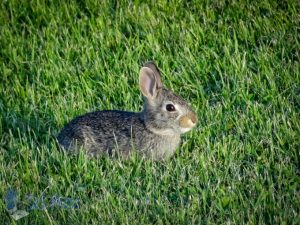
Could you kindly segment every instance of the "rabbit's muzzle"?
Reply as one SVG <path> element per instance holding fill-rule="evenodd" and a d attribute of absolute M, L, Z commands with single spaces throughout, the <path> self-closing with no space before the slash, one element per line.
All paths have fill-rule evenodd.
<path fill-rule="evenodd" d="M 186 115 L 182 116 L 179 120 L 179 124 L 181 128 L 191 128 L 195 126 L 198 120 L 196 114 L 192 112 L 190 112 Z"/>

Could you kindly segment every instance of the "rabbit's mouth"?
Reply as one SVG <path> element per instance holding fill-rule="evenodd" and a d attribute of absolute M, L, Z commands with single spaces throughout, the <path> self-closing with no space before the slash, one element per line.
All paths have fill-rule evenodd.
<path fill-rule="evenodd" d="M 181 134 L 185 133 L 191 130 L 193 128 L 180 128 Z"/>

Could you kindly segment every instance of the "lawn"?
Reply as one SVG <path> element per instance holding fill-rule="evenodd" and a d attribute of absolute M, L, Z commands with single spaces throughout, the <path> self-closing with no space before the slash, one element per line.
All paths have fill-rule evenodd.
<path fill-rule="evenodd" d="M 300 30 L 299 1 L 227 1 L 223 0 L 201 1 L 92 1 L 31 1 L 3 0 L 0 4 L 0 183 L 0 224 L 300 224 L 300 76 L 299 72 Z M 134 156 L 128 160 L 104 157 L 89 160 L 84 154 L 69 155 L 59 150 L 54 139 L 63 126 L 74 117 L 93 110 L 114 109 L 133 111 L 141 111 L 142 99 L 138 86 L 138 76 L 141 65 L 148 60 L 154 60 L 161 70 L 164 84 L 187 100 L 195 110 L 199 118 L 199 123 L 195 129 L 182 137 L 182 143 L 174 157 L 164 162 L 155 162 Z M 8 199 L 13 195 L 18 210 L 25 210 L 28 215 L 16 221 L 8 210 Z"/>

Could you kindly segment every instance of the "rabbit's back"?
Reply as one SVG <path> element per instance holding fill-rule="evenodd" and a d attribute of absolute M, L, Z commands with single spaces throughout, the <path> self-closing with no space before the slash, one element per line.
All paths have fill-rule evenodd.
<path fill-rule="evenodd" d="M 95 111 L 76 118 L 66 125 L 59 135 L 58 138 L 58 142 L 66 149 L 73 151 L 82 146 L 88 153 L 88 154 L 93 156 L 103 152 L 111 154 L 113 149 L 120 149 L 122 154 L 127 154 L 130 150 L 129 148 L 130 140 L 134 138 L 132 135 L 132 125 L 136 128 L 143 128 L 144 124 L 139 118 L 138 113 L 112 110 L 106 110 L 104 111 Z"/>
<path fill-rule="evenodd" d="M 110 110 L 92 112 L 78 117 L 77 117 L 64 127 L 58 137 L 58 141 L 63 148 L 71 151 L 75 151 L 82 147 L 86 150 L 88 155 L 95 156 L 102 153 L 113 154 L 114 150 L 126 157 L 131 153 L 132 149 L 136 149 L 142 156 L 147 156 L 155 158 L 165 158 L 169 155 L 171 156 L 180 142 L 180 136 L 172 137 L 164 137 L 155 134 L 148 130 L 143 120 L 141 113 Z"/>

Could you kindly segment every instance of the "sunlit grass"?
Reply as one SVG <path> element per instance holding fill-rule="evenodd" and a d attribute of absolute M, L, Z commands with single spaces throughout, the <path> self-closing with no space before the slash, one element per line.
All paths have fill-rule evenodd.
<path fill-rule="evenodd" d="M 300 198 L 299 160 L 300 134 L 299 20 L 299 3 L 295 1 L 263 1 L 254 3 L 217 1 L 173 2 L 158 1 L 150 4 L 137 1 L 117 3 L 92 1 L 66 3 L 50 2 L 2 1 L 0 11 L 0 182 L 0 224 L 154 224 L 299 224 Z M 90 160 L 83 154 L 71 156 L 59 151 L 54 138 L 66 123 L 76 116 L 92 110 L 117 109 L 132 111 L 141 110 L 142 102 L 138 88 L 138 74 L 140 66 L 147 60 L 155 60 L 162 71 L 164 83 L 191 103 L 200 118 L 198 127 L 183 137 L 181 146 L 171 160 L 163 163 L 146 161 L 133 157 L 127 161 L 105 158 Z M 18 208 L 29 211 L 29 215 L 17 221 L 13 220 L 6 209 L 5 195 L 10 187 L 20 194 Z M 49 207 L 49 199 L 56 195 L 80 200 L 79 209 L 65 209 L 61 207 Z M 32 203 L 27 200 L 28 194 L 40 199 L 43 194 L 46 198 L 46 210 L 30 209 Z"/>

